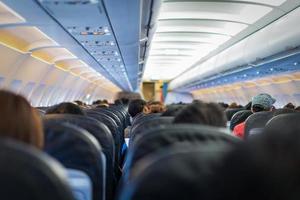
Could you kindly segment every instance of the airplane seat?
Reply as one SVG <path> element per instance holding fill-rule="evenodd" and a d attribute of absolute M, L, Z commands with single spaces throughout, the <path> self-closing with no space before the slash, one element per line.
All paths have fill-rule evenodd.
<path fill-rule="evenodd" d="M 300 113 L 296 112 L 298 113 L 295 113 L 281 114 L 270 119 L 266 124 L 266 129 L 268 130 L 281 131 L 285 132 L 289 132 L 297 130 L 300 130 Z"/>
<path fill-rule="evenodd" d="M 248 117 L 248 118 L 245 123 L 245 138 L 247 139 L 250 135 L 251 130 L 253 129 L 260 128 L 264 128 L 266 124 L 273 116 L 273 112 L 257 112 Z M 252 132 L 254 133 L 258 132 L 256 130 Z"/>
<path fill-rule="evenodd" d="M 136 119 L 134 121 L 132 125 L 132 127 L 136 126 L 138 124 L 144 122 L 142 121 L 146 121 L 154 118 L 159 118 L 161 115 L 161 113 L 152 113 L 148 114 L 144 114 L 138 115 Z"/>
<path fill-rule="evenodd" d="M 115 153 L 114 142 L 113 137 L 108 128 L 102 123 L 92 118 L 85 116 L 80 115 L 64 114 L 49 114 L 44 117 L 44 121 L 49 122 L 67 122 L 78 126 L 84 129 L 94 136 L 102 147 L 102 150 L 106 158 L 106 183 L 107 195 L 110 196 L 112 195 L 114 189 L 113 189 L 116 183 L 114 171 L 115 167 Z"/>
<path fill-rule="evenodd" d="M 134 126 L 131 130 L 130 137 L 130 143 L 132 143 L 136 138 L 141 137 L 143 136 L 145 131 L 148 130 L 162 126 L 162 125 L 171 124 L 174 119 L 174 117 L 159 117 L 157 118 L 153 118 L 143 121 L 142 121 Z"/>
<path fill-rule="evenodd" d="M 248 110 L 243 110 L 239 111 L 232 116 L 230 123 L 230 130 L 233 130 L 235 126 L 245 121 L 249 116 L 253 114 L 252 111 Z"/>
<path fill-rule="evenodd" d="M 115 108 L 108 107 L 110 108 L 103 108 L 101 109 L 106 110 L 113 113 L 118 117 L 121 122 L 121 123 L 123 129 L 127 128 L 125 126 L 125 117 L 124 113 L 122 113 L 119 109 Z"/>
<path fill-rule="evenodd" d="M 118 144 L 120 143 L 120 133 L 118 127 L 118 126 L 114 120 L 109 116 L 105 114 L 100 112 L 96 112 L 91 110 L 86 110 L 85 112 L 87 115 L 88 116 L 93 118 L 105 124 L 109 129 L 113 135 L 114 139 L 117 145 Z"/>
<path fill-rule="evenodd" d="M 103 113 L 109 116 L 117 123 L 118 127 L 118 128 L 122 133 L 123 129 L 123 125 L 119 117 L 114 113 L 109 110 L 101 108 L 93 108 L 95 109 L 90 109 L 93 111 Z"/>
<path fill-rule="evenodd" d="M 127 113 L 128 113 L 125 109 L 124 107 L 112 106 L 110 107 L 109 108 L 109 109 L 118 113 L 121 114 L 123 122 L 125 127 L 127 127 L 128 123 L 127 125 Z"/>
<path fill-rule="evenodd" d="M 143 137 L 141 137 L 132 143 L 132 148 L 129 149 L 127 157 L 126 164 L 124 169 L 125 177 L 125 181 L 130 175 L 130 171 L 138 161 L 147 156 L 161 149 L 178 144 L 183 143 L 198 144 L 202 144 L 209 141 L 223 141 L 230 144 L 234 144 L 239 142 L 240 140 L 226 133 L 225 129 L 218 128 L 206 126 L 189 124 L 173 124 L 171 125 L 165 125 L 157 128 L 151 129 L 144 133 Z"/>
<path fill-rule="evenodd" d="M 0 140 L 0 174 L 1 178 L 0 183 L 0 189 L 1 199 L 20 200 L 20 199 L 25 200 L 74 200 L 72 192 L 67 182 L 67 177 L 63 168 L 60 164 L 47 155 L 29 146 L 9 140 Z"/>
<path fill-rule="evenodd" d="M 55 158 L 67 168 L 79 170 L 86 173 L 90 178 L 92 182 L 93 186 L 93 196 L 92 194 L 94 200 L 104 199 L 106 185 L 105 184 L 105 176 L 106 160 L 101 147 L 95 137 L 93 136 L 85 130 L 79 127 L 72 124 L 68 124 L 64 122 L 54 121 L 48 120 L 44 120 L 45 144 L 44 151 Z"/>
<path fill-rule="evenodd" d="M 92 185 L 90 177 L 85 173 L 82 171 L 74 169 L 67 169 L 68 181 L 68 182 L 72 189 L 73 195 L 74 195 L 76 200 L 92 200 Z"/>
<path fill-rule="evenodd" d="M 118 200 L 148 200 L 152 199 L 161 200 L 170 199 L 174 200 L 193 199 L 207 199 L 208 192 L 212 190 L 210 187 L 210 182 L 217 168 L 221 163 L 223 157 L 232 149 L 230 144 L 223 140 L 212 140 L 208 141 L 204 141 L 199 145 L 190 142 L 178 144 L 161 149 L 140 161 L 133 169 L 134 172 L 128 183 L 122 188 L 121 187 Z"/>
<path fill-rule="evenodd" d="M 225 110 L 225 114 L 228 121 L 232 121 L 231 120 L 234 114 L 242 110 L 246 110 L 243 108 L 232 108 L 234 109 L 229 109 Z"/>
<path fill-rule="evenodd" d="M 122 138 L 116 123 L 115 122 L 112 118 L 105 114 L 93 111 L 86 111 L 87 115 L 88 116 L 93 118 L 103 123 L 110 129 L 111 133 L 113 133 L 115 148 L 115 163 L 121 163 L 120 162 L 120 160 L 122 148 L 121 143 L 122 145 Z M 117 164 L 115 166 L 115 173 L 119 173 L 119 169 Z M 120 173 L 119 175 L 121 175 Z"/>

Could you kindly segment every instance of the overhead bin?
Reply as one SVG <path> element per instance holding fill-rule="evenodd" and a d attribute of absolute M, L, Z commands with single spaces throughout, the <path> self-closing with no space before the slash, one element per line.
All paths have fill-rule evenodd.
<path fill-rule="evenodd" d="M 264 28 L 232 46 L 219 54 L 202 63 L 200 63 L 194 68 L 172 81 L 169 85 L 170 89 L 176 89 L 194 81 L 207 78 L 218 73 L 220 74 L 225 71 L 234 68 L 249 65 L 255 65 L 255 62 L 267 57 L 296 47 L 300 45 L 300 29 L 294 27 L 298 27 L 298 23 L 300 16 L 300 8 L 297 9 L 288 14 Z"/>

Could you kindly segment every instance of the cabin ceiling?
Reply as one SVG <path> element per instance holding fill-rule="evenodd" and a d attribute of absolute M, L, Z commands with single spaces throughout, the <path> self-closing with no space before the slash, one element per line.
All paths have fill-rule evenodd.
<path fill-rule="evenodd" d="M 234 44 L 257 31 L 282 16 L 296 7 L 299 2 L 292 0 L 217 0 L 212 1 L 202 0 L 163 0 L 158 17 L 156 28 L 149 51 L 144 76 L 144 80 L 171 80 L 200 63 Z"/>

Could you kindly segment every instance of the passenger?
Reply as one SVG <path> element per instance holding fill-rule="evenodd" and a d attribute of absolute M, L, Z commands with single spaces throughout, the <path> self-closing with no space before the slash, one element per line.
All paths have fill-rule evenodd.
<path fill-rule="evenodd" d="M 79 106 L 85 106 L 83 102 L 79 100 L 77 100 L 73 102 Z"/>
<path fill-rule="evenodd" d="M 260 112 L 265 111 L 272 111 L 274 102 L 277 101 L 268 94 L 262 93 L 252 98 L 252 102 L 251 109 L 252 113 Z M 233 132 L 234 135 L 241 138 L 244 138 L 245 126 L 246 121 L 243 122 L 235 126 Z"/>
<path fill-rule="evenodd" d="M 283 107 L 284 108 L 291 109 L 295 109 L 295 105 L 294 105 L 290 102 Z"/>
<path fill-rule="evenodd" d="M 144 113 L 148 113 L 147 106 L 145 105 L 147 105 L 146 101 L 145 101 L 141 99 L 137 99 L 135 100 L 131 100 L 128 107 L 128 112 L 131 117 L 131 121 L 133 122 L 137 116 Z M 130 137 L 129 135 L 131 127 L 132 126 L 128 126 L 124 131 L 124 136 L 125 138 L 129 138 Z"/>
<path fill-rule="evenodd" d="M 149 113 L 162 113 L 166 111 L 166 108 L 165 107 L 161 102 L 157 101 L 152 101 L 154 102 L 150 102 L 147 104 L 148 110 L 149 108 Z"/>
<path fill-rule="evenodd" d="M 108 101 L 106 100 L 98 100 L 93 102 L 94 107 L 99 108 L 108 108 L 109 106 Z"/>
<path fill-rule="evenodd" d="M 296 111 L 300 111 L 300 106 L 299 106 L 295 108 Z"/>
<path fill-rule="evenodd" d="M 212 126 L 221 127 L 226 127 L 227 120 L 226 119 L 225 115 L 221 106 L 215 103 L 207 103 L 200 102 L 196 103 L 193 103 L 187 106 L 181 110 L 175 118 L 173 122 L 174 123 L 184 123 L 199 124 Z"/>
<path fill-rule="evenodd" d="M 18 95 L 11 92 L 0 90 L 0 112 L 1 116 L 0 125 L 0 137 L 9 138 L 22 142 L 23 142 L 36 147 L 42 150 L 44 143 L 44 138 L 41 118 L 37 112 L 24 97 Z"/>
<path fill-rule="evenodd" d="M 237 103 L 235 102 L 231 103 L 228 107 L 228 109 L 232 109 L 239 108 Z"/>
<path fill-rule="evenodd" d="M 72 114 L 81 115 L 85 115 L 84 111 L 77 105 L 73 103 L 65 102 L 53 106 L 49 108 L 46 112 L 46 114 Z"/>

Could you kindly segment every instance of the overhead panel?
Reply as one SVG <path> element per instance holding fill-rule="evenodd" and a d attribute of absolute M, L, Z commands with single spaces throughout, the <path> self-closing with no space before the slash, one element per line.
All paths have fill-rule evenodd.
<path fill-rule="evenodd" d="M 43 73 L 50 67 L 56 67 L 64 71 L 70 72 L 76 76 L 80 76 L 81 80 L 85 80 L 88 84 L 96 86 L 97 85 L 107 84 L 111 88 L 113 88 L 112 92 L 120 91 L 117 87 L 99 73 L 84 62 L 67 49 L 62 46 L 37 27 L 32 24 L 26 19 L 26 20 L 13 10 L 6 5 L 0 3 L 0 15 L 5 12 L 5 16 L 15 16 L 16 19 L 20 19 L 15 21 L 9 20 L 2 20 L 2 24 L 0 24 L 0 44 L 7 48 L 2 53 L 6 61 L 11 59 L 6 58 L 6 56 L 12 57 L 10 52 L 14 52 L 27 58 L 22 64 L 22 67 L 18 69 L 18 72 L 13 78 L 20 80 L 31 77 L 30 81 L 35 81 L 39 82 L 40 77 L 44 77 Z M 70 71 L 74 69 L 79 69 L 78 75 Z M 13 63 L 7 66 L 13 69 L 14 65 Z M 94 80 L 101 80 L 101 83 L 95 83 Z M 16 60 L 12 59 L 12 61 L 18 62 Z M 9 48 L 12 51 L 8 51 Z"/>
<path fill-rule="evenodd" d="M 128 78 L 127 72 L 122 55 L 119 49 L 118 43 L 116 39 L 105 10 L 101 1 L 97 0 L 79 0 L 75 1 L 65 0 L 40 0 L 41 4 L 64 28 L 78 43 L 80 45 L 92 56 L 94 60 L 104 67 L 104 68 L 118 83 L 124 90 L 132 90 L 132 86 Z"/>
<path fill-rule="evenodd" d="M 19 15 L 7 6 L 4 3 L 0 2 L 0 25 L 7 24 L 24 23 L 25 21 L 25 19 Z"/>
<path fill-rule="evenodd" d="M 256 23 L 269 14 L 275 9 L 283 4 L 286 0 L 236 0 L 232 1 L 220 0 L 216 1 L 194 0 L 187 1 L 181 0 L 164 0 L 162 4 L 157 24 L 157 28 L 152 41 L 144 75 L 144 79 L 149 80 L 154 80 L 158 78 L 165 80 L 169 80 L 173 79 L 188 69 L 200 60 L 225 44 L 236 39 L 239 34 L 249 29 L 248 35 L 255 31 Z M 164 70 L 166 73 L 161 72 L 166 68 L 170 70 Z M 174 58 L 177 62 L 171 62 Z M 170 61 L 169 66 L 166 60 Z"/>

